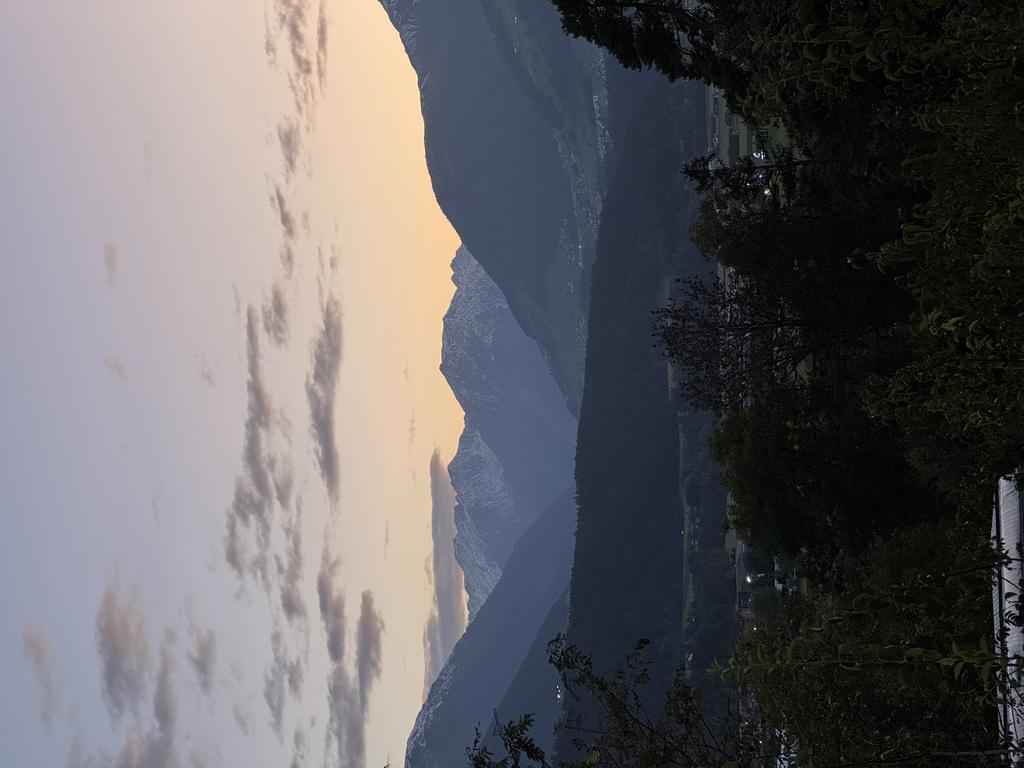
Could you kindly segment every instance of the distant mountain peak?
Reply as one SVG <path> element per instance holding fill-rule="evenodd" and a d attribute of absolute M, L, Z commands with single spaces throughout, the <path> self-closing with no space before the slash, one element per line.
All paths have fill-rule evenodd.
<path fill-rule="evenodd" d="M 505 562 L 520 535 L 559 490 L 572 482 L 575 424 L 535 342 L 525 336 L 511 312 L 503 292 L 464 245 L 453 258 L 452 267 L 456 290 L 444 319 L 441 369 L 465 413 L 465 428 L 448 471 L 457 496 L 455 556 L 463 569 L 471 622 L 501 574 Z"/>

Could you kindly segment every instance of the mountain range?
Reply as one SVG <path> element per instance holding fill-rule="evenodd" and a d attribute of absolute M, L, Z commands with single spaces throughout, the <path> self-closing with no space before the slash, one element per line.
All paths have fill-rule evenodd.
<path fill-rule="evenodd" d="M 458 530 L 454 553 L 464 572 L 471 622 L 497 581 L 516 542 L 556 495 L 571 486 L 577 425 L 535 342 L 524 335 L 500 290 L 464 245 L 451 263 L 456 291 L 444 319 L 441 369 L 465 413 L 465 427 L 448 470 L 456 495 L 455 521 Z"/>
<path fill-rule="evenodd" d="M 688 239 L 697 201 L 681 171 L 687 159 L 705 147 L 703 91 L 694 84 L 672 84 L 656 73 L 626 71 L 597 47 L 565 35 L 551 0 L 380 0 L 399 32 L 419 81 L 427 163 L 438 202 L 464 242 L 451 266 L 457 289 L 445 321 L 442 370 L 466 413 L 465 431 L 448 470 L 457 495 L 455 551 L 464 572 L 472 619 L 427 696 L 407 745 L 406 768 L 452 768 L 463 763 L 476 726 L 493 745 L 492 719 L 534 712 L 537 740 L 569 759 L 573 746 L 554 729 L 561 715 L 590 716 L 586 703 L 560 697 L 557 676 L 547 663 L 547 641 L 560 632 L 594 657 L 598 669 L 611 671 L 644 636 L 657 658 L 653 702 L 683 662 L 704 666 L 731 646 L 733 606 L 722 598 L 733 568 L 724 546 L 725 499 L 705 447 L 710 418 L 689 408 L 673 385 L 673 372 L 651 341 L 652 311 L 668 299 L 673 278 L 705 273 L 709 268 Z"/>

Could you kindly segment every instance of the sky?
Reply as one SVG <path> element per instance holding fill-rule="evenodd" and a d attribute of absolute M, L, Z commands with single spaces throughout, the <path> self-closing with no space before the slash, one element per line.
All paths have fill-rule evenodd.
<path fill-rule="evenodd" d="M 399 764 L 427 682 L 465 624 L 465 594 L 450 546 L 453 497 L 445 468 L 462 430 L 462 412 L 440 374 L 441 320 L 453 293 L 450 264 L 459 240 L 437 207 L 426 171 L 417 84 L 398 37 L 376 0 L 296 0 L 181 2 L 36 0 L 8 6 L 0 30 L 0 247 L 6 277 L 0 284 L 0 436 L 0 480 L 5 490 L 0 517 L 0 676 L 0 732 L 8 765 L 139 768 Z"/>

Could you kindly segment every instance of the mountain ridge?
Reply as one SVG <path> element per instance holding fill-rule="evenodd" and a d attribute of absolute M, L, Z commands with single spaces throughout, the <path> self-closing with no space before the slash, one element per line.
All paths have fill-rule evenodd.
<path fill-rule="evenodd" d="M 493 587 L 517 540 L 562 488 L 571 483 L 576 425 L 535 343 L 522 333 L 501 291 L 467 249 L 461 246 L 451 264 L 456 291 L 444 319 L 441 369 L 465 413 L 465 425 L 457 451 L 449 465 L 449 474 L 456 493 L 455 521 L 458 530 L 454 552 L 464 572 L 471 620 Z"/>

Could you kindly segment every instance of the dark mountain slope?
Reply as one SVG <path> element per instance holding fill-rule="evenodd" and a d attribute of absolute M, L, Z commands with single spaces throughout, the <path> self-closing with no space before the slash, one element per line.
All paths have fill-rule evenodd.
<path fill-rule="evenodd" d="M 472 742 L 474 726 L 486 726 L 521 665 L 557 597 L 564 592 L 568 582 L 575 517 L 575 504 L 571 492 L 562 493 L 523 535 L 509 558 L 501 578 L 455 648 L 431 689 L 418 717 L 407 746 L 406 763 L 407 768 L 453 768 L 465 763 L 464 749 Z"/>
<path fill-rule="evenodd" d="M 579 511 L 567 639 L 592 654 L 598 670 L 610 671 L 622 662 L 640 638 L 650 639 L 653 659 L 652 707 L 688 652 L 700 663 L 732 644 L 731 606 L 721 603 L 714 585 L 723 574 L 700 567 L 703 559 L 723 550 L 724 495 L 718 487 L 704 447 L 708 418 L 691 412 L 675 391 L 664 356 L 652 343 L 652 309 L 664 303 L 672 279 L 709 270 L 688 239 L 696 197 L 680 170 L 686 159 L 703 148 L 702 89 L 692 84 L 671 85 L 653 75 L 631 124 L 622 130 L 621 156 L 603 212 L 592 284 L 584 394 L 578 435 L 576 474 Z M 571 756 L 572 749 L 565 736 L 559 739 L 559 758 Z M 712 626 L 698 636 L 697 616 Z M 583 701 L 575 711 L 587 717 L 589 704 Z"/>

